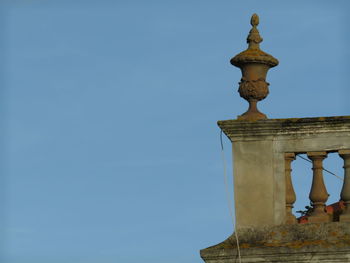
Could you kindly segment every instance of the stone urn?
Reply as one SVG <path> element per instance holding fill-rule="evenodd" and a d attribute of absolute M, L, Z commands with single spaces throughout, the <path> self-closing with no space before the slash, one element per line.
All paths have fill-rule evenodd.
<path fill-rule="evenodd" d="M 269 93 L 269 84 L 266 80 L 266 76 L 269 69 L 278 65 L 278 61 L 277 59 L 261 50 L 259 44 L 263 41 L 256 26 L 259 24 L 259 18 L 257 14 L 253 14 L 251 18 L 251 23 L 252 27 L 247 38 L 248 48 L 234 57 L 230 60 L 231 64 L 241 69 L 242 75 L 241 81 L 239 83 L 239 87 L 238 91 L 241 96 L 249 102 L 249 107 L 247 111 L 238 117 L 239 120 L 256 120 L 265 119 L 268 117 L 257 109 L 257 102 L 266 98 Z"/>

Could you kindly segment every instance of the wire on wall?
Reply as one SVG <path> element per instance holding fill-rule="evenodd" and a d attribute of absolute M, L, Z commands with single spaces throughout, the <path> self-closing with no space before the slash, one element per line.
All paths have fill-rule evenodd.
<path fill-rule="evenodd" d="M 220 130 L 220 137 L 221 153 L 223 164 L 224 176 L 224 180 L 226 192 L 226 196 L 229 209 L 230 216 L 232 221 L 234 232 L 236 240 L 239 263 L 241 263 L 241 256 L 240 249 L 239 240 L 236 227 L 234 214 L 233 213 L 231 200 L 230 195 L 228 180 L 227 171 L 227 164 L 224 151 L 223 140 L 222 136 L 223 132 L 224 131 Z"/>

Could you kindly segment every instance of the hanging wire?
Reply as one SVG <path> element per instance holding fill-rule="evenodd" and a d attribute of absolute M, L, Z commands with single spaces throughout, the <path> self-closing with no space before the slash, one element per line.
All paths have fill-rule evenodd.
<path fill-rule="evenodd" d="M 224 180 L 226 192 L 226 196 L 229 209 L 229 212 L 231 217 L 234 230 L 235 237 L 236 239 L 237 249 L 238 253 L 239 263 L 241 263 L 241 257 L 239 241 L 238 237 L 237 230 L 235 222 L 235 219 L 233 214 L 231 201 L 228 183 L 227 169 L 227 165 L 224 151 L 222 135 L 224 131 L 220 130 L 220 139 L 221 151 L 221 155 L 223 163 L 224 175 Z"/>
<path fill-rule="evenodd" d="M 323 170 L 328 173 L 343 181 L 344 180 L 343 178 L 328 170 L 322 167 Z M 312 161 L 304 157 L 299 155 L 298 153 L 296 156 L 302 159 L 311 163 L 312 163 Z"/>

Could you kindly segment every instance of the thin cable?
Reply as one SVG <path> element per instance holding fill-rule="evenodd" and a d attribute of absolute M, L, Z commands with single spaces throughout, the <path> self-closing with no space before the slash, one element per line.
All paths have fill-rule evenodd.
<path fill-rule="evenodd" d="M 221 129 L 220 135 L 221 151 L 221 155 L 223 163 L 224 177 L 224 181 L 226 190 L 226 194 L 229 210 L 229 211 L 232 221 L 234 229 L 235 229 L 235 223 L 232 208 L 231 200 L 228 186 L 227 169 L 226 159 L 225 157 L 223 145 L 222 134 L 223 133 Z"/>
<path fill-rule="evenodd" d="M 226 191 L 227 203 L 228 201 L 229 212 L 231 217 L 234 230 L 234 232 L 236 239 L 237 249 L 238 253 L 239 263 L 241 263 L 241 257 L 239 241 L 236 227 L 235 220 L 233 214 L 231 201 L 228 184 L 227 171 L 227 167 L 226 160 L 224 152 L 223 141 L 222 136 L 223 132 L 224 131 L 220 130 L 220 134 L 221 154 L 223 163 L 224 175 L 224 179 Z"/>
<path fill-rule="evenodd" d="M 328 170 L 322 167 L 323 170 L 334 176 L 343 181 L 344 180 L 343 178 Z M 302 159 L 311 163 L 312 163 L 312 161 L 305 158 L 299 155 L 295 155 L 298 157 Z"/>

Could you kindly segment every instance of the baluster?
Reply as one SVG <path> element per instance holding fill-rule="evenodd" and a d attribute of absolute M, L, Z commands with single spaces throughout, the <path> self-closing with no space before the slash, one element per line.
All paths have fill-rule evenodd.
<path fill-rule="evenodd" d="M 338 152 L 340 156 L 344 161 L 344 167 L 343 165 L 344 171 L 344 180 L 342 189 L 340 197 L 342 201 L 343 200 L 346 207 L 342 214 L 340 216 L 339 220 L 342 222 L 350 222 L 350 150 L 339 150 Z"/>
<path fill-rule="evenodd" d="M 295 154 L 293 153 L 285 153 L 285 176 L 286 196 L 286 219 L 285 223 L 288 224 L 294 224 L 297 222 L 296 217 L 292 214 L 292 210 L 294 202 L 296 201 L 296 197 L 293 186 L 291 178 L 291 170 L 292 172 L 291 165 L 292 161 L 295 160 Z"/>
<path fill-rule="evenodd" d="M 313 166 L 312 168 L 313 172 L 313 177 L 311 189 L 309 196 L 313 206 L 313 210 L 311 214 L 308 218 L 308 222 L 314 223 L 325 222 L 329 222 L 331 217 L 326 213 L 325 208 L 325 204 L 329 196 L 326 189 L 323 178 L 323 167 L 322 162 L 327 156 L 327 152 L 308 152 L 307 155 L 312 160 Z"/>

